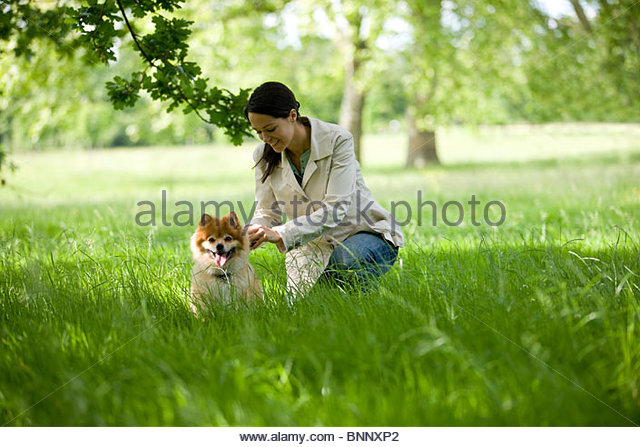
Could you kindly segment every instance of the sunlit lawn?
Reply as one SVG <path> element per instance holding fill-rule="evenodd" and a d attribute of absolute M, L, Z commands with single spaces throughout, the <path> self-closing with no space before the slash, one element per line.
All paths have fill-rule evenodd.
<path fill-rule="evenodd" d="M 394 206 L 407 240 L 400 262 L 381 281 L 377 290 L 316 289 L 293 307 L 284 302 L 284 259 L 271 247 L 251 255 L 267 293 L 265 304 L 233 310 L 218 307 L 215 317 L 204 323 L 191 316 L 186 300 L 190 271 L 188 239 L 194 228 L 171 220 L 183 201 L 193 201 L 197 220 L 200 201 L 240 201 L 248 212 L 253 200 L 252 142 L 240 148 L 224 146 L 15 154 L 19 169 L 0 191 L 0 423 L 11 425 L 528 425 L 631 425 L 640 423 L 639 381 L 640 371 L 640 126 L 558 125 L 538 127 L 482 128 L 472 131 L 444 128 L 438 135 L 443 167 L 404 169 L 405 139 L 397 134 L 370 136 L 364 142 L 363 173 L 376 198 L 389 208 Z M 494 200 L 503 202 L 507 212 L 504 224 L 495 228 L 484 221 L 483 206 Z M 447 201 L 459 201 L 466 212 L 461 226 L 447 226 L 440 212 Z M 157 206 L 156 227 L 135 225 L 140 201 L 153 201 Z M 437 204 L 436 226 L 432 225 L 432 207 L 424 206 L 419 220 L 417 194 Z M 166 215 L 172 226 L 162 226 L 161 191 L 167 196 Z M 480 202 L 473 226 L 468 201 L 474 196 Z M 487 215 L 496 221 L 496 206 Z"/>

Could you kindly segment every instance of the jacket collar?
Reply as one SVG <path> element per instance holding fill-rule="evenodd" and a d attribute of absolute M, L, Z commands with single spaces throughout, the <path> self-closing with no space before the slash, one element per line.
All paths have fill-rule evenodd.
<path fill-rule="evenodd" d="M 321 121 L 315 118 L 308 118 L 311 126 L 311 144 L 310 148 L 311 154 L 303 175 L 302 187 L 301 189 L 289 164 L 284 151 L 281 154 L 281 160 L 280 167 L 286 171 L 283 174 L 291 186 L 303 193 L 304 188 L 308 182 L 312 174 L 316 171 L 317 167 L 316 161 L 324 158 L 332 154 L 333 150 L 331 142 L 331 133 L 325 124 Z"/>
<path fill-rule="evenodd" d="M 310 160 L 316 161 L 326 157 L 332 154 L 333 150 L 331 143 L 331 139 L 332 135 L 330 130 L 324 122 L 314 118 L 308 118 L 311 125 L 311 153 Z"/>

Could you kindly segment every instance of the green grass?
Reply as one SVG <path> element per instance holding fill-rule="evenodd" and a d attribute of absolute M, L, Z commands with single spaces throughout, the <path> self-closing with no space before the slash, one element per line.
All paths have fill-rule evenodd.
<path fill-rule="evenodd" d="M 186 299 L 191 265 L 188 242 L 193 226 L 139 227 L 133 223 L 139 200 L 160 200 L 160 190 L 167 190 L 170 215 L 177 200 L 239 200 L 248 205 L 253 199 L 252 144 L 239 149 L 225 147 L 165 148 L 86 152 L 55 152 L 16 155 L 19 170 L 0 191 L 0 423 L 10 425 L 290 425 L 421 426 L 444 425 L 640 425 L 640 156 L 633 134 L 617 146 L 586 152 L 547 148 L 555 157 L 541 156 L 535 144 L 523 143 L 522 135 L 485 129 L 484 158 L 478 158 L 472 142 L 466 157 L 459 151 L 444 167 L 406 170 L 397 151 L 384 160 L 391 147 L 402 148 L 402 137 L 385 135 L 367 140 L 370 162 L 363 173 L 375 196 L 386 206 L 403 199 L 415 206 L 417 189 L 440 206 L 450 199 L 466 203 L 473 193 L 482 204 L 500 199 L 507 207 L 507 220 L 501 227 L 473 226 L 467 214 L 463 226 L 431 225 L 430 208 L 424 207 L 423 226 L 417 226 L 417 215 L 404 229 L 407 245 L 400 253 L 403 262 L 383 277 L 377 290 L 316 289 L 293 307 L 284 303 L 284 260 L 271 246 L 251 254 L 266 291 L 266 303 L 230 309 L 217 306 L 214 317 L 204 323 L 192 317 Z M 542 128 L 534 140 L 570 142 L 574 131 Z M 443 159 L 475 134 L 442 135 Z M 595 140 L 610 141 L 607 132 L 593 132 Z M 518 157 L 500 157 L 511 149 Z"/>

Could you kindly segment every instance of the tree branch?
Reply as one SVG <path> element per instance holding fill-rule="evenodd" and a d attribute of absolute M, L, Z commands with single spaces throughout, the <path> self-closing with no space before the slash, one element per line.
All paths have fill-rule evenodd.
<path fill-rule="evenodd" d="M 132 27 L 129 21 L 123 6 L 120 0 L 116 0 L 116 4 L 117 3 L 122 15 L 128 29 L 137 47 L 142 55 L 143 55 L 150 65 L 157 68 L 154 62 L 146 53 L 138 41 L 137 36 Z"/>
<path fill-rule="evenodd" d="M 138 40 L 136 35 L 129 21 L 123 6 L 120 0 L 116 0 L 116 1 L 129 31 L 138 49 L 151 66 L 159 70 L 159 68 L 154 61 L 145 51 Z M 195 106 L 185 94 L 178 84 L 175 87 L 180 97 L 195 113 L 201 120 L 209 124 L 213 124 L 213 122 L 203 117 Z M 181 74 L 178 69 L 167 61 L 163 60 L 164 63 L 174 69 L 175 72 L 180 76 Z"/>
<path fill-rule="evenodd" d="M 587 33 L 592 33 L 592 28 L 589 20 L 586 15 L 582 6 L 579 0 L 570 0 L 571 4 L 572 4 L 576 14 L 583 27 Z"/>

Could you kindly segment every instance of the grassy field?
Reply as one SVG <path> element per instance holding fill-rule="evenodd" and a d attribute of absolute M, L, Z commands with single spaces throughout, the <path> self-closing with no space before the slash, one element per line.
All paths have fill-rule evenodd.
<path fill-rule="evenodd" d="M 285 304 L 283 258 L 272 246 L 251 254 L 267 294 L 265 304 L 215 309 L 215 317 L 203 323 L 191 316 L 186 299 L 191 265 L 188 241 L 194 226 L 161 225 L 161 190 L 167 191 L 169 217 L 183 208 L 176 201 L 242 200 L 248 210 L 253 199 L 252 143 L 238 149 L 225 146 L 18 154 L 13 158 L 20 168 L 0 191 L 0 423 L 11 426 L 110 425 L 245 425 L 408 426 L 461 425 L 640 425 L 640 127 L 594 125 L 583 128 L 567 126 L 483 128 L 470 132 L 446 128 L 438 135 L 444 167 L 405 170 L 403 136 L 375 135 L 365 140 L 364 177 L 379 201 L 388 207 L 402 199 L 412 205 L 412 219 L 403 229 L 407 243 L 398 262 L 374 290 L 315 289 L 294 307 Z M 465 214 L 462 226 L 447 226 L 439 214 L 433 226 L 431 208 L 425 206 L 418 225 L 417 191 L 440 208 L 449 200 L 462 202 Z M 493 199 L 504 203 L 508 215 L 499 227 L 471 222 L 469 201 L 473 195 L 482 207 Z M 139 227 L 134 218 L 144 200 L 157 203 L 158 225 Z M 407 213 L 398 207 L 399 220 Z"/>

